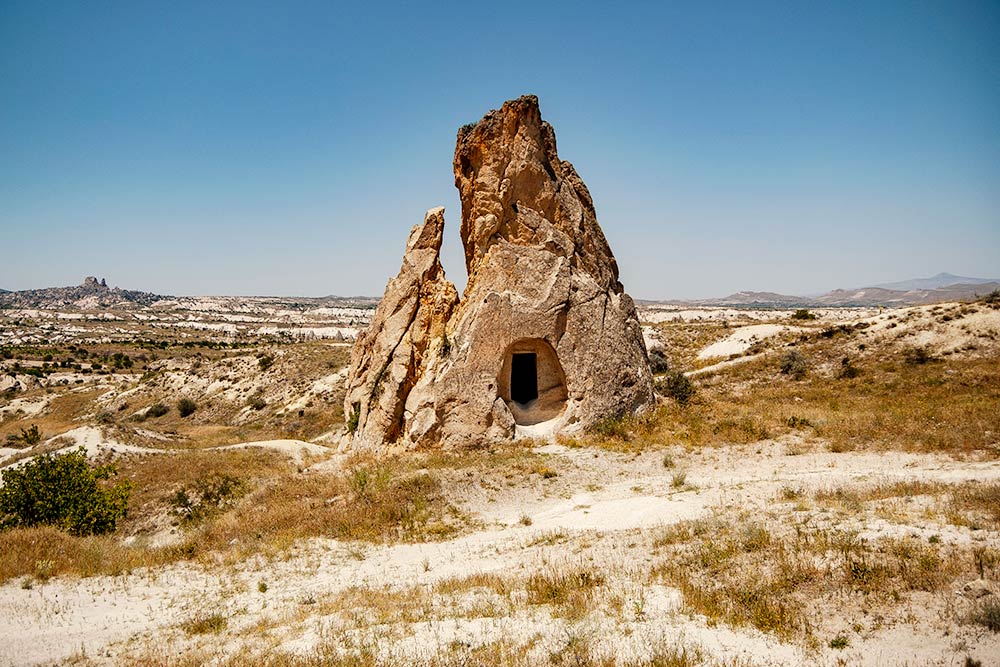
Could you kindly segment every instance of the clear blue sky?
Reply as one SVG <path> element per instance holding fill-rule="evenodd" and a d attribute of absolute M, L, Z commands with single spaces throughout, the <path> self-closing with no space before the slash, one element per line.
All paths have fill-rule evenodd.
<path fill-rule="evenodd" d="M 451 168 L 456 129 L 512 97 L 534 92 L 557 132 L 561 158 L 572 161 L 590 188 L 628 291 L 639 298 L 720 296 L 739 289 L 808 293 L 939 273 L 1000 278 L 1000 4 L 994 1 L 634 3 L 131 2 L 1 2 L 0 10 L 0 288 L 15 289 L 76 284 L 89 274 L 105 276 L 112 285 L 171 294 L 379 295 L 399 265 L 407 233 L 429 207 L 446 205 L 445 270 L 461 287 L 465 278 L 458 238 L 459 205 Z"/>

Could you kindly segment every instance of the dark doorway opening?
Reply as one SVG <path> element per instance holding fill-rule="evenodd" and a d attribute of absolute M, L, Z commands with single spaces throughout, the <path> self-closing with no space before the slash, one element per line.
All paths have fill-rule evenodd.
<path fill-rule="evenodd" d="M 511 369 L 510 390 L 511 400 L 520 404 L 525 405 L 538 397 L 537 359 L 535 353 L 514 353 L 511 359 Z"/>

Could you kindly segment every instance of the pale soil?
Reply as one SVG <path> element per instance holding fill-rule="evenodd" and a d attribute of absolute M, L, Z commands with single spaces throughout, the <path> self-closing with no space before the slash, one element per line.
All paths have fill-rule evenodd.
<path fill-rule="evenodd" d="M 749 349 L 756 343 L 786 332 L 802 331 L 802 328 L 773 324 L 757 324 L 738 328 L 723 339 L 706 347 L 698 353 L 697 358 L 703 359 L 741 354 Z"/>
<path fill-rule="evenodd" d="M 234 566 L 185 564 L 118 577 L 56 578 L 26 591 L 17 580 L 0 587 L 0 664 L 25 665 L 56 662 L 83 654 L 96 664 L 116 664 L 127 657 L 149 653 L 168 655 L 197 646 L 232 649 L 244 646 L 305 653 L 333 631 L 349 636 L 359 628 L 342 628 L 342 613 L 325 605 L 337 593 L 356 586 L 401 591 L 479 572 L 518 577 L 553 566 L 584 563 L 603 570 L 626 598 L 642 601 L 642 612 L 617 618 L 603 613 L 576 622 L 550 616 L 542 607 L 500 614 L 448 616 L 413 622 L 393 621 L 367 629 L 381 650 L 417 658 L 445 650 L 457 640 L 475 645 L 499 639 L 523 643 L 540 634 L 538 651 L 558 651 L 568 633 L 586 632 L 617 655 L 640 654 L 651 641 L 664 639 L 701 647 L 707 658 L 741 658 L 747 665 L 953 665 L 970 655 L 987 660 L 1000 654 L 1000 636 L 948 619 L 946 610 L 962 603 L 962 581 L 939 593 L 915 595 L 906 618 L 853 638 L 845 650 L 786 643 L 751 629 L 714 624 L 684 608 L 677 590 L 635 579 L 629 573 L 650 563 L 652 536 L 663 526 L 716 512 L 766 515 L 785 511 L 774 502 L 781 487 L 792 485 L 808 491 L 854 482 L 1000 480 L 1000 462 L 963 462 L 937 456 L 896 453 L 834 453 L 820 451 L 789 457 L 788 448 L 813 446 L 789 440 L 687 453 L 680 448 L 671 451 L 677 468 L 664 469 L 662 451 L 636 455 L 549 445 L 535 450 L 558 475 L 552 479 L 516 480 L 504 487 L 493 475 L 446 485 L 453 500 L 480 528 L 445 542 L 367 546 L 317 538 L 297 545 L 283 559 L 258 558 Z M 859 516 L 853 523 L 869 537 L 898 532 L 938 536 L 946 543 L 982 543 L 1000 547 L 1000 535 L 941 524 L 932 519 L 905 526 Z M 222 613 L 229 621 L 221 636 L 190 637 L 178 627 L 183 621 L 209 613 Z M 677 489 L 673 478 L 678 469 L 687 473 L 683 487 Z M 318 465 L 337 467 L 340 456 Z M 258 592 L 258 582 L 267 582 L 268 591 Z"/>

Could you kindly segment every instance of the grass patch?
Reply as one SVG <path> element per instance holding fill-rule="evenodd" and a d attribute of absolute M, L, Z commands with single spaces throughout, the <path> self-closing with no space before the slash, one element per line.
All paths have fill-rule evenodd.
<path fill-rule="evenodd" d="M 750 626 L 785 639 L 805 639 L 812 635 L 815 622 L 808 613 L 820 598 L 833 598 L 848 592 L 857 604 L 894 603 L 911 591 L 937 591 L 969 567 L 972 561 L 953 550 L 912 538 L 861 541 L 853 533 L 797 526 L 793 532 L 782 526 L 767 526 L 745 520 L 727 521 L 716 518 L 672 525 L 654 538 L 653 547 L 666 553 L 665 559 L 653 569 L 653 577 L 681 589 L 686 605 L 713 621 L 738 626 Z"/>

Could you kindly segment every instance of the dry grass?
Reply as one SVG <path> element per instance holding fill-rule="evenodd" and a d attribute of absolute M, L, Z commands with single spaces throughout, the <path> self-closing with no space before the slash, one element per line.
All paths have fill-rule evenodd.
<path fill-rule="evenodd" d="M 261 651 L 244 650 L 235 655 L 225 654 L 220 650 L 192 649 L 181 655 L 167 655 L 151 650 L 145 655 L 121 663 L 135 667 L 198 667 L 209 663 L 225 667 L 534 667 L 545 664 L 561 667 L 736 667 L 745 664 L 737 660 L 716 661 L 707 659 L 699 647 L 663 639 L 651 641 L 645 657 L 617 657 L 597 649 L 598 643 L 589 634 L 568 632 L 557 650 L 545 650 L 538 646 L 539 638 L 521 644 L 505 639 L 470 645 L 464 642 L 456 642 L 440 647 L 431 657 L 414 657 L 378 649 L 378 637 L 369 635 L 360 640 L 325 641 L 306 655 L 296 655 L 273 650 Z"/>
<path fill-rule="evenodd" d="M 766 526 L 744 520 L 732 521 L 716 518 L 675 524 L 654 539 L 654 547 L 666 552 L 664 560 L 652 570 L 654 578 L 679 587 L 688 606 L 712 620 L 739 626 L 748 625 L 786 639 L 809 639 L 823 619 L 815 614 L 822 600 L 845 599 L 849 605 L 895 605 L 910 591 L 937 591 L 972 566 L 972 558 L 953 547 L 929 544 L 913 538 L 859 540 L 853 532 L 798 527 L 793 531 L 786 526 Z"/>
<path fill-rule="evenodd" d="M 0 582 L 19 576 L 32 576 L 38 561 L 52 561 L 52 574 L 119 574 L 136 568 L 192 559 L 204 560 L 210 554 L 222 554 L 226 563 L 260 553 L 276 557 L 300 538 L 321 536 L 375 542 L 435 540 L 452 536 L 462 524 L 462 517 L 444 500 L 437 477 L 415 470 L 403 461 L 387 461 L 375 466 L 359 466 L 346 473 L 300 474 L 289 463 L 272 452 L 257 450 L 235 450 L 227 452 L 190 452 L 125 459 L 122 472 L 136 484 L 128 518 L 117 535 L 98 537 L 75 538 L 50 528 L 16 529 L 0 532 Z M 170 521 L 170 494 L 184 484 L 214 474 L 235 476 L 251 490 L 229 510 L 212 516 L 194 528 L 182 532 L 178 542 L 162 547 L 147 546 L 142 539 L 128 547 L 121 542 L 125 531 L 149 531 Z"/>
<path fill-rule="evenodd" d="M 728 368 L 710 378 L 697 378 L 698 394 L 686 407 L 668 400 L 650 414 L 619 420 L 613 433 L 592 433 L 578 438 L 561 440 L 564 444 L 599 447 L 616 451 L 636 451 L 676 442 L 691 447 L 751 443 L 793 432 L 826 443 L 833 452 L 861 449 L 943 452 L 958 455 L 976 454 L 1000 458 L 1000 359 L 952 359 L 939 364 L 914 365 L 889 361 L 860 362 L 864 372 L 854 379 L 838 379 L 813 373 L 799 382 L 781 375 L 775 359 L 767 358 Z"/>

